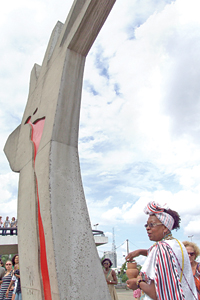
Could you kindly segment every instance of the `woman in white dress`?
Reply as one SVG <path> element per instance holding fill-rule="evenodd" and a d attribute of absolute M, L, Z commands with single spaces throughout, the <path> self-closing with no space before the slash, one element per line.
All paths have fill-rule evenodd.
<path fill-rule="evenodd" d="M 145 294 L 144 300 L 189 300 L 198 299 L 190 263 L 187 252 L 183 244 L 172 236 L 171 230 L 180 228 L 180 217 L 178 213 L 169 209 L 162 208 L 160 205 L 154 202 L 151 202 L 146 205 L 144 212 L 149 216 L 145 226 L 149 239 L 155 242 L 149 250 L 141 249 L 129 253 L 126 258 L 128 261 L 139 255 L 145 255 L 147 258 L 142 268 L 140 273 L 136 279 L 127 280 L 127 286 L 133 290 L 140 288 Z"/>

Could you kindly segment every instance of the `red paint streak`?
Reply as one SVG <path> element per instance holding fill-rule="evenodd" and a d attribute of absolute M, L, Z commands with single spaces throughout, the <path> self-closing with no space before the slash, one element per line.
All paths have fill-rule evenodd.
<path fill-rule="evenodd" d="M 37 197 L 38 211 L 38 224 L 39 230 L 40 250 L 40 264 L 42 276 L 43 285 L 44 295 L 45 300 L 52 300 L 51 293 L 50 283 L 49 274 L 47 260 L 46 247 L 44 229 L 42 220 L 41 216 L 40 207 L 39 196 L 38 189 L 38 185 L 37 176 L 36 178 Z M 30 124 L 32 128 L 31 141 L 33 142 L 34 146 L 34 167 L 35 165 L 35 161 L 40 142 L 42 136 L 45 120 L 45 118 L 44 118 L 37 121 L 35 122 L 37 123 L 31 124 L 30 117 L 26 123 Z"/>

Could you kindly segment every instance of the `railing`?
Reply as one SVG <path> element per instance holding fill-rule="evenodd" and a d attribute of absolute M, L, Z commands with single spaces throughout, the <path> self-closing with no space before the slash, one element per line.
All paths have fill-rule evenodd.
<path fill-rule="evenodd" d="M 93 234 L 94 235 L 98 235 L 105 236 L 103 231 L 97 230 L 92 230 Z"/>
<path fill-rule="evenodd" d="M 19 234 L 17 232 L 17 227 L 0 227 L 0 235 L 4 236 L 11 235 L 15 235 Z M 105 236 L 103 231 L 97 230 L 92 230 L 94 236 L 95 235 Z"/>
<path fill-rule="evenodd" d="M 17 227 L 0 227 L 0 235 L 4 236 L 11 235 L 11 236 L 13 235 L 17 235 Z"/>

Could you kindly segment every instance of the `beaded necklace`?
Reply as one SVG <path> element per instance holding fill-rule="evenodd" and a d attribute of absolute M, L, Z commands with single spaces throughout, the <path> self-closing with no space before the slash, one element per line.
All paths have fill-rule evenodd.
<path fill-rule="evenodd" d="M 170 240 L 174 239 L 174 238 L 171 233 L 172 232 L 168 233 L 169 234 L 165 235 L 161 241 L 166 240 Z"/>
<path fill-rule="evenodd" d="M 170 240 L 174 239 L 174 238 L 171 233 L 172 232 L 169 233 L 166 235 L 159 241 L 153 244 L 151 248 L 149 249 L 151 249 L 159 242 L 166 240 Z"/>

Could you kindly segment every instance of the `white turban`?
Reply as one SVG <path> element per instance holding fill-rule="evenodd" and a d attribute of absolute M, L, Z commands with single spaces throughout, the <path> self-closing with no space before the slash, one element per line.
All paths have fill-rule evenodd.
<path fill-rule="evenodd" d="M 165 209 L 161 207 L 158 203 L 153 202 L 149 202 L 145 208 L 144 211 L 146 214 L 152 215 L 155 214 L 156 216 L 161 222 L 164 225 L 171 231 L 173 227 L 174 223 L 174 220 L 172 216 L 166 212 L 164 212 Z"/>

